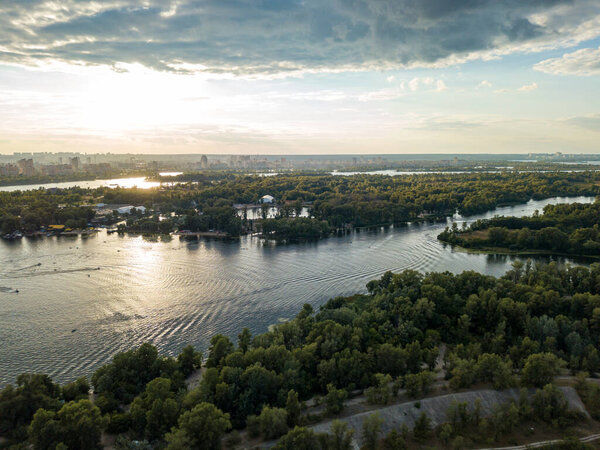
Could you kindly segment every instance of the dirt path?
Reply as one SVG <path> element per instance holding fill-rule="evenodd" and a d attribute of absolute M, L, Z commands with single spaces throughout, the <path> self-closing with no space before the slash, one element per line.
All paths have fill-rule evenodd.
<path fill-rule="evenodd" d="M 502 447 L 479 449 L 482 450 L 526 450 L 532 448 L 537 448 L 548 445 L 556 444 L 562 442 L 562 440 L 548 440 L 524 445 L 507 447 Z M 600 439 L 600 434 L 595 434 L 586 437 L 580 438 L 579 441 L 583 443 L 588 443 Z"/>

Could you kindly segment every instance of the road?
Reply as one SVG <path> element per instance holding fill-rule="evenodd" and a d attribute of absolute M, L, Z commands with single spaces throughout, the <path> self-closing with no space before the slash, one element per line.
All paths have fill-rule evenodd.
<path fill-rule="evenodd" d="M 499 447 L 480 449 L 481 450 L 525 450 L 533 448 L 538 448 L 544 446 L 559 443 L 564 441 L 562 440 L 547 440 L 549 441 L 544 441 L 517 446 L 508 447 L 504 447 L 498 448 Z M 586 437 L 580 438 L 580 442 L 584 443 L 588 443 L 600 439 L 600 434 L 595 434 Z"/>

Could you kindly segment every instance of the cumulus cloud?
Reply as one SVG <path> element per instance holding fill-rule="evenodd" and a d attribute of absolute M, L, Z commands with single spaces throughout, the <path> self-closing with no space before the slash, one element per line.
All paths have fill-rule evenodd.
<path fill-rule="evenodd" d="M 492 87 L 492 83 L 486 80 L 482 80 L 477 87 L 478 89 L 485 88 L 490 88 Z"/>
<path fill-rule="evenodd" d="M 436 83 L 436 91 L 441 92 L 447 90 L 447 87 L 444 81 L 442 80 L 437 80 Z"/>
<path fill-rule="evenodd" d="M 566 75 L 587 76 L 600 75 L 600 48 L 584 48 L 571 53 L 564 54 L 562 57 L 548 59 L 535 64 L 534 69 L 551 74 Z"/>
<path fill-rule="evenodd" d="M 517 89 L 520 92 L 530 92 L 535 90 L 538 89 L 538 85 L 536 82 L 532 82 L 531 84 L 524 85 Z"/>
<path fill-rule="evenodd" d="M 200 71 L 243 75 L 414 67 L 437 67 L 479 58 L 488 58 L 516 51 L 535 51 L 569 45 L 599 35 L 600 3 L 596 0 L 396 0 L 109 0 L 101 2 L 94 0 L 1 0 L 0 5 L 0 62 L 27 65 L 38 65 L 50 62 L 87 65 L 107 65 L 118 69 L 122 65 L 138 63 L 156 70 L 183 72 Z"/>
<path fill-rule="evenodd" d="M 447 90 L 447 86 L 443 80 L 437 80 L 431 77 L 415 77 L 408 82 L 408 88 L 414 92 L 425 86 L 425 87 L 434 88 L 435 91 L 440 92 Z"/>

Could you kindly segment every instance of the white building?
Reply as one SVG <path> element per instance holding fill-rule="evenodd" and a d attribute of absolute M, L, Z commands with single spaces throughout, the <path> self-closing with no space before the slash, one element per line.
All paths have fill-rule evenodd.
<path fill-rule="evenodd" d="M 271 204 L 275 202 L 275 198 L 273 196 L 269 195 L 266 195 L 262 196 L 259 202 L 264 204 L 266 203 Z"/>

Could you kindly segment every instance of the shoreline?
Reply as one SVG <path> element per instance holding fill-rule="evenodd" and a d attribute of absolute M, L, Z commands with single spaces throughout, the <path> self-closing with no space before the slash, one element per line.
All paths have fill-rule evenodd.
<path fill-rule="evenodd" d="M 461 246 L 457 244 L 453 244 L 439 239 L 437 240 L 445 245 L 449 245 L 453 250 L 457 250 L 464 253 L 477 254 L 494 254 L 501 255 L 524 256 L 530 255 L 531 256 L 556 256 L 572 258 L 587 258 L 596 260 L 600 259 L 600 256 L 592 255 L 573 254 L 561 252 L 555 252 L 548 250 L 537 250 L 533 249 L 525 250 L 511 250 L 500 247 L 492 247 L 470 248 Z"/>

